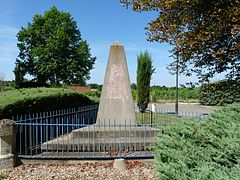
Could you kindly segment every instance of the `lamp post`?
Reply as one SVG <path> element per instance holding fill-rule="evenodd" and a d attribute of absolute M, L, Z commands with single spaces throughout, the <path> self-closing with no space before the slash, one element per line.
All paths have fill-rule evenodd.
<path fill-rule="evenodd" d="M 178 65 L 179 61 L 178 63 L 179 59 L 178 61 L 178 56 L 177 54 L 176 68 L 176 94 L 175 109 L 175 115 L 178 116 L 178 109 L 179 111 L 178 104 L 178 98 L 179 94 L 178 83 L 179 67 Z"/>

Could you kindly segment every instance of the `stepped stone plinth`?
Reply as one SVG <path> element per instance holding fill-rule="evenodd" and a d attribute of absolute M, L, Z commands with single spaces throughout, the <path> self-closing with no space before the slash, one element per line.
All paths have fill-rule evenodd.
<path fill-rule="evenodd" d="M 97 126 L 93 125 L 95 126 L 90 126 L 75 130 L 68 134 L 58 138 L 54 139 L 42 144 L 41 149 L 44 151 L 62 151 L 75 152 L 75 151 L 79 152 L 83 151 L 87 152 L 92 151 L 104 152 L 114 150 L 120 150 L 141 151 L 145 150 L 150 146 L 155 144 L 157 135 L 161 132 L 160 129 L 155 128 L 146 126 L 115 126 L 109 127 Z"/>

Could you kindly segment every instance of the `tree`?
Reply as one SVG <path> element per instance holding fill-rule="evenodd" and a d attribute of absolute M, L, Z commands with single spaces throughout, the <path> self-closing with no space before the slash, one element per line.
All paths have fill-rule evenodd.
<path fill-rule="evenodd" d="M 146 50 L 144 53 L 140 53 L 137 58 L 137 63 L 138 61 L 137 68 L 137 105 L 139 109 L 140 112 L 145 112 L 149 102 L 150 89 L 150 85 L 151 77 L 152 75 L 155 70 L 152 65 L 152 60 L 150 55 Z"/>
<path fill-rule="evenodd" d="M 4 90 L 5 83 L 4 78 L 5 80 L 5 77 L 3 73 L 0 73 L 0 92 Z"/>
<path fill-rule="evenodd" d="M 16 65 L 13 71 L 15 75 L 15 84 L 18 85 L 18 84 L 23 82 L 24 80 L 25 71 L 24 73 L 23 70 L 20 65 L 16 64 Z"/>
<path fill-rule="evenodd" d="M 191 75 L 193 72 L 198 74 L 199 78 L 203 81 L 206 81 L 217 73 L 226 72 L 226 77 L 230 79 L 240 79 L 240 1 L 236 0 L 195 0 L 191 1 L 187 0 L 123 0 L 122 3 L 136 11 L 140 12 L 145 11 L 154 11 L 158 13 L 158 15 L 156 19 L 149 22 L 148 27 L 146 27 L 147 41 L 167 42 L 173 45 L 172 54 L 175 58 L 178 56 L 179 66 L 183 70 L 186 75 Z M 176 62 L 171 65 L 174 67 Z"/>
<path fill-rule="evenodd" d="M 137 89 L 137 85 L 135 83 L 131 83 L 131 90 L 136 90 Z"/>
<path fill-rule="evenodd" d="M 19 42 L 18 47 L 20 51 L 16 64 L 21 66 L 25 72 L 34 77 L 34 80 L 41 82 L 49 82 L 54 85 L 59 85 L 60 83 L 69 84 L 85 84 L 85 81 L 90 78 L 89 73 L 93 67 L 96 58 L 91 56 L 90 49 L 87 41 L 81 39 L 80 31 L 77 29 L 77 25 L 69 13 L 59 11 L 56 7 L 52 7 L 49 11 L 47 11 L 42 15 L 36 14 L 33 18 L 32 23 L 28 23 L 27 28 L 21 28 L 17 36 Z"/>

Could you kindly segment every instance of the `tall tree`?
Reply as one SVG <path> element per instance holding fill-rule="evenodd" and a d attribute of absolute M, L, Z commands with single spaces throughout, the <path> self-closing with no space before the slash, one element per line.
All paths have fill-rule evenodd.
<path fill-rule="evenodd" d="M 23 72 L 23 70 L 20 65 L 16 64 L 16 65 L 13 71 L 15 75 L 15 84 L 17 85 L 25 80 L 24 79 L 25 72 Z"/>
<path fill-rule="evenodd" d="M 170 43 L 173 46 L 172 53 L 174 57 L 178 56 L 179 65 L 186 74 L 189 75 L 193 72 L 197 73 L 202 81 L 207 80 L 217 73 L 226 72 L 226 77 L 232 79 L 240 79 L 240 0 L 179 0 L 122 0 L 121 2 L 135 11 L 141 12 L 144 11 L 156 11 L 158 14 L 157 18 L 149 22 L 148 27 L 146 27 L 147 40 L 151 41 L 164 42 Z M 171 67 L 175 67 L 174 63 Z"/>
<path fill-rule="evenodd" d="M 0 73 L 0 92 L 4 90 L 5 83 L 4 78 L 5 80 L 5 77 L 3 73 Z"/>
<path fill-rule="evenodd" d="M 34 77 L 36 81 L 43 82 L 50 82 L 51 84 L 58 85 L 61 83 L 70 84 L 85 84 L 85 81 L 89 79 L 90 70 L 92 69 L 96 58 L 91 56 L 90 49 L 87 41 L 81 39 L 80 31 L 77 29 L 77 25 L 69 13 L 59 11 L 56 7 L 52 7 L 49 11 L 47 11 L 42 15 L 36 14 L 33 18 L 32 23 L 28 23 L 27 28 L 21 28 L 17 36 L 19 42 L 18 45 L 20 52 L 16 61 L 17 64 L 24 68 L 24 71 Z"/>
<path fill-rule="evenodd" d="M 151 77 L 155 69 L 153 68 L 152 63 L 151 55 L 146 51 L 144 53 L 140 53 L 137 58 L 137 105 L 140 111 L 141 112 L 145 112 L 146 108 L 148 107 L 150 92 L 150 85 Z"/>

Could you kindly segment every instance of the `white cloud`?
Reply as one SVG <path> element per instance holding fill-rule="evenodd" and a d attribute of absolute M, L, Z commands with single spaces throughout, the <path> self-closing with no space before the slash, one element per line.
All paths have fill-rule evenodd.
<path fill-rule="evenodd" d="M 16 39 L 16 35 L 19 31 L 19 29 L 11 26 L 1 25 L 0 26 L 0 38 L 5 38 Z"/>
<path fill-rule="evenodd" d="M 0 25 L 0 72 L 4 73 L 6 77 L 7 80 L 9 80 L 13 79 L 13 74 L 12 72 L 14 65 L 18 52 L 17 45 L 17 41 L 16 34 L 18 33 L 18 29 L 14 27 L 4 25 Z"/>

